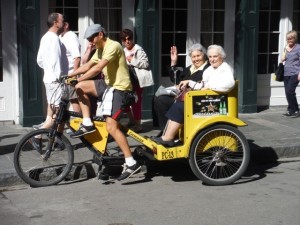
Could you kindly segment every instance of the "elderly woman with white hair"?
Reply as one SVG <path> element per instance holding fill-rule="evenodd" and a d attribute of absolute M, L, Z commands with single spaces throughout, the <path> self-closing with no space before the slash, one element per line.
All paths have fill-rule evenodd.
<path fill-rule="evenodd" d="M 203 78 L 201 82 L 197 82 L 190 80 L 185 80 L 180 82 L 178 86 L 179 90 L 182 90 L 188 87 L 195 89 L 193 90 L 208 89 L 225 93 L 230 91 L 234 87 L 235 83 L 233 72 L 230 66 L 225 62 L 226 54 L 224 50 L 221 46 L 217 45 L 212 45 L 208 47 L 207 53 L 209 60 L 210 65 L 203 73 Z M 175 102 L 168 111 L 166 115 L 168 120 L 164 133 L 161 137 L 153 137 L 153 140 L 165 146 L 170 147 L 177 145 L 174 141 L 179 130 L 182 126 L 184 121 L 184 106 L 183 102 Z"/>

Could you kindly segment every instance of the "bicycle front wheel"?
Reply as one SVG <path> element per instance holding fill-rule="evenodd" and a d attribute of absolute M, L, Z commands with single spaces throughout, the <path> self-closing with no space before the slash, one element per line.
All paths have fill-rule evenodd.
<path fill-rule="evenodd" d="M 195 175 L 206 184 L 218 186 L 219 185 L 228 185 L 238 180 L 244 173 L 248 166 L 250 158 L 250 149 L 246 138 L 238 129 L 232 126 L 222 124 L 213 126 L 199 133 L 194 140 L 192 144 L 189 160 L 190 166 Z"/>
<path fill-rule="evenodd" d="M 51 145 L 49 135 L 52 129 L 40 129 L 29 133 L 22 138 L 16 147 L 14 153 L 14 164 L 16 171 L 22 180 L 33 187 L 40 187 L 52 185 L 59 183 L 67 176 L 71 169 L 74 161 L 74 153 L 70 142 L 64 135 L 55 138 L 55 142 Z"/>

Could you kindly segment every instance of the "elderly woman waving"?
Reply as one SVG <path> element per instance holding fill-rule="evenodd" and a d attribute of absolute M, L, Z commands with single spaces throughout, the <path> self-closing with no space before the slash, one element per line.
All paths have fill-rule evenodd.
<path fill-rule="evenodd" d="M 225 62 L 226 54 L 224 50 L 221 46 L 217 45 L 212 45 L 208 47 L 207 53 L 209 60 L 210 66 L 204 71 L 203 75 L 203 79 L 201 82 L 197 82 L 190 80 L 185 80 L 180 82 L 178 86 L 180 90 L 187 88 L 188 86 L 195 90 L 204 89 L 208 89 L 220 92 L 228 92 L 235 86 L 235 82 L 232 70 L 230 66 Z M 177 145 L 174 140 L 179 130 L 183 124 L 184 120 L 184 106 L 183 102 L 175 102 L 168 111 L 166 115 L 168 119 L 164 134 L 160 137 L 153 137 L 153 140 L 165 146 L 170 147 Z"/>

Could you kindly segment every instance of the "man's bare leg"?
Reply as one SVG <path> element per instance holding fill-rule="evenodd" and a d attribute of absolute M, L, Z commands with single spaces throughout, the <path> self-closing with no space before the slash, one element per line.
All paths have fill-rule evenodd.
<path fill-rule="evenodd" d="M 53 110 L 48 103 L 47 110 L 47 114 L 46 119 L 44 123 L 40 128 L 41 129 L 47 129 L 51 128 L 54 122 L 54 114 Z"/>
<path fill-rule="evenodd" d="M 139 172 L 141 169 L 141 165 L 138 163 L 136 161 L 132 156 L 132 154 L 127 140 L 125 136 L 119 128 L 118 126 L 118 122 L 110 117 L 106 117 L 106 125 L 107 130 L 109 133 L 115 140 L 121 149 L 124 155 L 125 159 L 125 163 L 124 168 L 121 175 L 116 179 L 120 181 L 126 179 L 132 175 Z"/>
<path fill-rule="evenodd" d="M 121 149 L 123 153 L 125 158 L 132 157 L 131 150 L 130 150 L 128 142 L 125 136 L 119 128 L 118 126 L 118 122 L 110 117 L 107 117 L 106 120 L 106 127 L 108 132 L 114 139 Z"/>
<path fill-rule="evenodd" d="M 70 135 L 71 137 L 76 138 L 92 132 L 97 131 L 96 130 L 90 116 L 90 109 L 91 107 L 90 100 L 89 96 L 97 96 L 95 85 L 93 80 L 87 80 L 85 81 L 79 82 L 76 86 L 76 92 L 78 97 L 78 101 L 80 106 L 83 117 L 83 119 L 82 126 L 77 131 Z"/>

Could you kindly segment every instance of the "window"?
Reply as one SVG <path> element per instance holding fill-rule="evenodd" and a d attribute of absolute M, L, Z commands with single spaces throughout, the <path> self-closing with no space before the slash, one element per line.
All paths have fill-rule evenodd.
<path fill-rule="evenodd" d="M 217 44 L 223 46 L 224 46 L 224 30 L 225 22 L 224 24 L 225 18 L 225 1 L 223 0 L 202 0 L 201 3 L 201 44 L 207 48 L 209 45 L 213 44 Z"/>
<path fill-rule="evenodd" d="M 162 67 L 161 72 L 162 76 L 168 76 L 167 68 L 170 66 L 170 49 L 173 44 L 177 47 L 178 55 L 178 63 L 177 61 L 178 66 L 185 66 L 186 50 L 187 28 L 187 1 L 177 0 L 165 0 L 161 2 L 161 47 L 161 62 Z"/>
<path fill-rule="evenodd" d="M 291 23 L 292 29 L 297 31 L 299 36 L 300 26 L 300 4 L 298 0 L 291 0 L 286 2 L 279 0 L 260 0 L 259 16 L 260 20 L 259 28 L 258 51 L 258 74 L 268 74 L 274 72 L 278 65 L 278 59 L 280 54 L 278 47 L 279 45 L 283 49 L 286 43 L 280 43 L 280 37 L 285 36 L 288 31 L 291 30 L 291 27 L 285 25 Z M 281 10 L 285 11 L 287 4 L 293 4 L 293 7 L 288 7 L 287 13 L 288 17 L 281 18 Z M 280 23 L 284 25 L 280 29 Z M 284 5 L 281 7 L 281 1 Z M 284 6 L 284 10 L 282 9 Z M 284 22 L 281 21 L 284 20 Z"/>
<path fill-rule="evenodd" d="M 206 48 L 212 44 L 216 44 L 224 46 L 225 26 L 225 7 L 226 1 L 222 0 L 190 0 L 186 1 L 178 0 L 165 0 L 161 2 L 161 61 L 162 65 L 161 72 L 162 76 L 168 76 L 167 68 L 170 64 L 170 45 L 177 45 L 178 55 L 178 66 L 186 66 L 186 52 L 189 44 L 200 43 Z"/>
<path fill-rule="evenodd" d="M 299 38 L 300 33 L 299 35 L 300 29 L 300 5 L 299 0 L 294 0 L 293 3 L 293 20 L 292 18 L 293 30 L 294 30 L 298 32 L 298 41 L 300 37 Z"/>
<path fill-rule="evenodd" d="M 49 13 L 54 12 L 60 13 L 68 17 L 68 18 L 70 22 L 70 26 L 71 30 L 77 33 L 78 33 L 78 0 L 58 0 L 54 1 L 52 0 L 48 0 L 49 8 Z"/>
<path fill-rule="evenodd" d="M 111 39 L 115 40 L 119 40 L 119 33 L 122 29 L 122 0 L 94 0 L 94 23 L 98 23 L 102 25 L 104 27 L 107 34 Z"/>
<path fill-rule="evenodd" d="M 261 0 L 259 8 L 259 26 L 258 49 L 258 74 L 265 74 L 274 72 L 277 66 L 278 62 L 278 53 L 279 55 L 278 48 L 279 38 L 280 30 L 279 32 L 280 16 L 280 6 L 281 0 Z"/>

